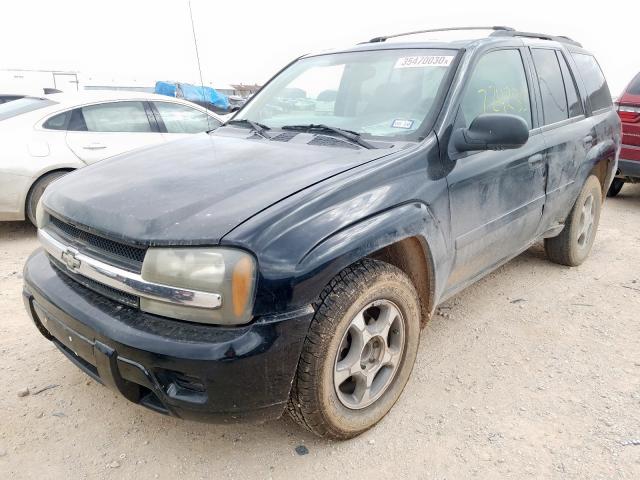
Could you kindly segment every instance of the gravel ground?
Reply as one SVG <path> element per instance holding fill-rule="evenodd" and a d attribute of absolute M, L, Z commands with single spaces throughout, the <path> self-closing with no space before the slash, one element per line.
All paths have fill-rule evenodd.
<path fill-rule="evenodd" d="M 423 331 L 416 367 L 402 398 L 383 422 L 359 438 L 341 443 L 323 441 L 300 429 L 287 418 L 263 425 L 205 425 L 163 417 L 127 402 L 81 373 L 35 330 L 23 309 L 21 298 L 21 268 L 27 256 L 36 246 L 34 228 L 18 223 L 0 223 L 0 439 L 0 477 L 5 478 L 271 478 L 336 478 L 339 473 L 348 478 L 477 478 L 640 479 L 640 193 L 640 185 L 626 185 L 617 199 L 608 199 L 592 255 L 581 267 L 570 269 L 549 263 L 538 245 L 441 306 L 438 313 Z M 35 393 L 50 384 L 55 387 Z"/>

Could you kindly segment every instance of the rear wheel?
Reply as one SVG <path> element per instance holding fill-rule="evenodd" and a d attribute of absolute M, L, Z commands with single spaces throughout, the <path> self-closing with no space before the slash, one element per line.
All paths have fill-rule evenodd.
<path fill-rule="evenodd" d="M 35 226 L 36 224 L 36 208 L 39 201 L 48 185 L 55 180 L 68 173 L 67 171 L 57 171 L 44 175 L 33 184 L 27 198 L 26 207 L 26 215 L 29 221 Z"/>
<path fill-rule="evenodd" d="M 336 276 L 322 293 L 301 356 L 288 407 L 290 415 L 300 424 L 316 434 L 327 438 L 346 439 L 354 437 L 370 428 L 383 418 L 399 398 L 410 375 L 418 348 L 420 328 L 420 311 L 417 293 L 409 278 L 394 266 L 376 260 L 363 260 L 346 269 Z"/>
<path fill-rule="evenodd" d="M 623 180 L 619 178 L 614 178 L 612 183 L 607 193 L 607 197 L 614 197 L 618 195 L 618 194 L 621 190 L 624 184 L 624 180 Z"/>
<path fill-rule="evenodd" d="M 592 175 L 588 178 L 571 211 L 565 222 L 565 226 L 560 235 L 553 238 L 545 239 L 545 250 L 550 260 L 563 265 L 572 266 L 580 265 L 587 257 L 593 244 L 599 222 L 602 204 L 602 194 L 601 185 L 597 177 Z"/>

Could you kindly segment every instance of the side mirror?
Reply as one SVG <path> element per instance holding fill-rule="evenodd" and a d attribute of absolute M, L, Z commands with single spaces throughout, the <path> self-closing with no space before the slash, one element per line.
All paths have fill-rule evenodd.
<path fill-rule="evenodd" d="M 465 129 L 461 128 L 454 132 L 452 138 L 456 150 L 460 152 L 484 150 L 499 150 L 519 148 L 526 143 L 529 137 L 529 128 L 525 121 L 519 116 L 508 114 L 481 114 L 474 119 L 469 127 Z"/>

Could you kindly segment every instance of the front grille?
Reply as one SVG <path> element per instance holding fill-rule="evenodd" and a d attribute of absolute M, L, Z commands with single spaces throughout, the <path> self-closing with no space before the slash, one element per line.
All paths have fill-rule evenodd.
<path fill-rule="evenodd" d="M 142 264 L 146 251 L 145 247 L 138 247 L 122 243 L 88 232 L 55 217 L 51 215 L 50 220 L 50 228 L 68 244 L 76 248 L 80 251 L 89 254 L 94 257 L 99 258 L 114 266 L 118 266 L 137 273 L 141 272 Z"/>
<path fill-rule="evenodd" d="M 64 264 L 50 256 L 49 257 L 51 264 L 62 274 L 61 277 L 68 285 L 74 286 L 78 284 L 110 299 L 131 307 L 139 308 L 139 299 L 138 297 L 103 284 L 94 280 L 72 272 L 68 270 Z"/>

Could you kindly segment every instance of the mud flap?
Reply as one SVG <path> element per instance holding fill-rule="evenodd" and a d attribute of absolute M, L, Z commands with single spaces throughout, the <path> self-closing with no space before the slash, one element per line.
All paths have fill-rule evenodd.
<path fill-rule="evenodd" d="M 117 364 L 117 354 L 115 350 L 99 341 L 96 340 L 93 347 L 96 368 L 99 376 L 102 381 L 106 386 L 120 392 L 126 398 L 134 403 L 138 403 L 141 393 L 138 385 L 123 379 L 119 372 Z"/>

